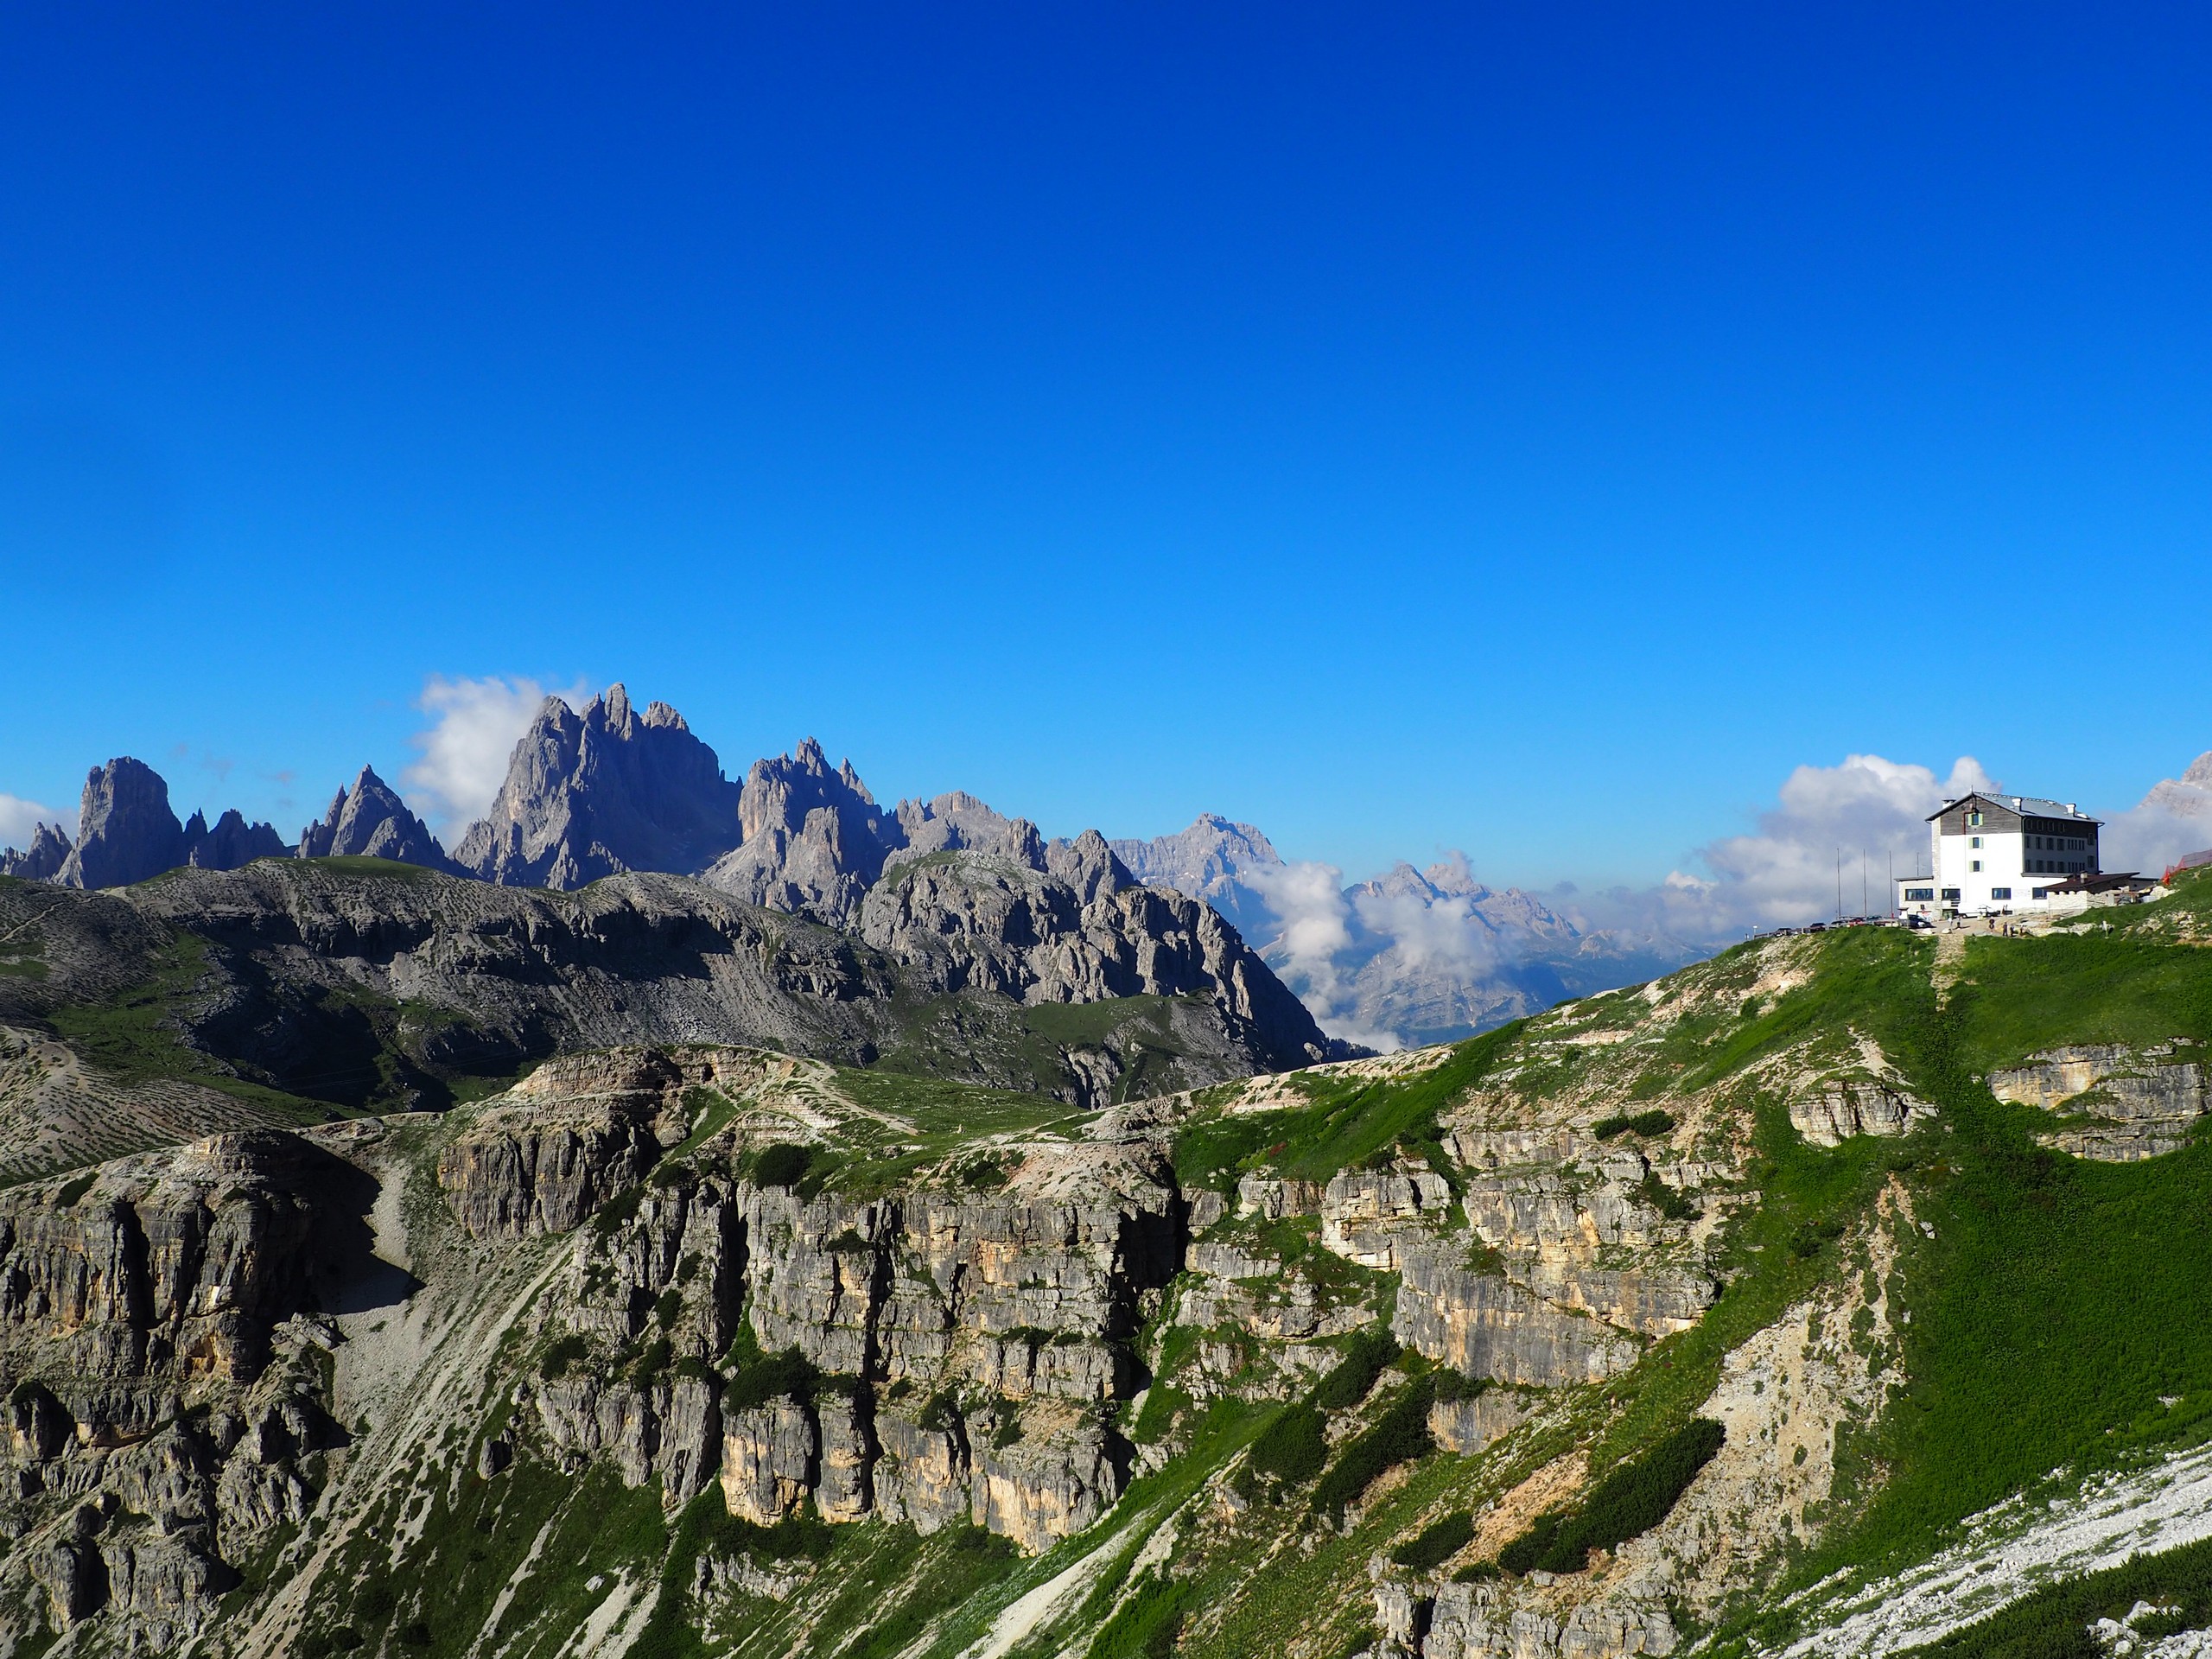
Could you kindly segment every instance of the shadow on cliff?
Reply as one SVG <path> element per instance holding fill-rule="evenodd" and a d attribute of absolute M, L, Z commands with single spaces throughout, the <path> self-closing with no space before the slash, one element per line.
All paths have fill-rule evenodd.
<path fill-rule="evenodd" d="M 334 1316 L 365 1313 L 401 1305 L 423 1287 L 423 1282 L 405 1268 L 377 1255 L 371 1217 L 383 1185 L 367 1172 L 336 1155 L 315 1149 L 300 1173 L 300 1192 L 312 1203 L 317 1219 L 307 1276 L 318 1307 Z"/>

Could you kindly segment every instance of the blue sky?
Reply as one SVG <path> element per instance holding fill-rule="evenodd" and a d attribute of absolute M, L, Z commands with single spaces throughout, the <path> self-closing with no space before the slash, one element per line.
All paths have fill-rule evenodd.
<path fill-rule="evenodd" d="M 0 561 L 8 671 L 0 791 L 70 809 L 87 765 L 131 752 L 166 771 L 181 805 L 236 804 L 291 832 L 365 759 L 398 775 L 432 675 L 627 685 L 680 707 L 733 771 L 811 732 L 889 798 L 963 786 L 1054 831 L 1159 832 L 1213 808 L 1354 871 L 1459 846 L 1493 880 L 1650 880 L 1769 805 L 1791 768 L 1866 752 L 2120 809 L 2212 744 L 2207 600 L 2212 324 L 2212 24 L 2200 8 L 1398 8 L 1234 7 L 154 8 L 31 4 L 0 18 Z"/>

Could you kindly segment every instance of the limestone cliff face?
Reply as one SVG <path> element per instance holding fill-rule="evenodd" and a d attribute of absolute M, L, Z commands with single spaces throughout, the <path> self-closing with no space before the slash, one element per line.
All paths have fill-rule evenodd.
<path fill-rule="evenodd" d="M 1907 1133 L 1916 1117 L 1933 1117 L 1935 1109 L 1884 1084 L 1866 1080 L 1827 1079 L 1792 1097 L 1789 1108 L 1791 1123 L 1810 1144 L 1832 1147 L 1857 1135 L 1893 1136 Z"/>
<path fill-rule="evenodd" d="M 549 698 L 514 751 L 503 787 L 486 818 L 473 825 L 453 855 L 461 868 L 499 885 L 574 889 L 626 870 L 696 874 L 738 842 L 738 787 L 723 778 L 715 752 L 694 735 L 679 714 L 660 702 L 638 712 L 619 683 L 577 713 L 559 698 Z"/>
<path fill-rule="evenodd" d="M 18 1572 L 34 1586 L 56 1631 L 101 1618 L 126 1645 L 166 1652 L 207 1627 L 245 1562 L 282 1529 L 303 1523 L 315 1502 L 314 1471 L 345 1436 L 330 1417 L 314 1353 L 321 1332 L 301 1315 L 315 1303 L 312 1275 L 346 1255 L 342 1223 L 356 1175 L 296 1136 L 262 1131 L 224 1135 L 172 1152 L 122 1160 L 86 1178 L 0 1194 L 0 1366 L 12 1381 L 7 1451 L 11 1529 L 18 1542 L 0 1580 Z"/>

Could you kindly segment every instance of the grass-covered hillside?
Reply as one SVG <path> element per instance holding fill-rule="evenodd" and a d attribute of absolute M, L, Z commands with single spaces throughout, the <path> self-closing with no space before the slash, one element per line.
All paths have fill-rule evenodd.
<path fill-rule="evenodd" d="M 294 1316 L 322 1332 L 296 1376 L 337 1430 L 280 1456 L 304 1491 L 296 1520 L 222 1519 L 235 1458 L 213 1427 L 266 1382 L 154 1367 L 138 1386 L 169 1397 L 214 1494 L 208 1548 L 232 1574 L 188 1638 L 207 1653 L 1350 1656 L 1586 1659 L 1683 1651 L 2079 1653 L 2172 1641 L 2212 1618 L 2187 1500 L 2212 1408 L 2212 1141 L 2196 1132 L 2212 1027 L 2212 876 L 2152 904 L 2024 939 L 1858 929 L 1751 944 L 1650 985 L 1592 997 L 1459 1045 L 1099 1105 L 719 1046 L 642 1046 L 550 1065 L 518 1087 L 445 1112 L 317 1130 L 318 1145 L 364 1174 L 365 1237 L 405 1285 Z M 0 1323 L 19 1421 L 15 1535 L 0 1580 L 20 1652 L 64 1632 L 85 1651 L 148 1630 L 112 1568 L 131 1527 L 124 1456 L 20 1427 L 49 1397 L 81 1427 L 107 1409 L 85 1370 L 100 1320 L 67 1332 Z M 108 1599 L 72 1622 L 54 1590 L 53 1549 L 107 1552 Z M 57 1216 L 141 1198 L 119 1165 L 62 1205 L 59 1184 L 15 1195 Z M 1941 1561 L 1961 1561 L 1974 1595 L 1885 1598 Z M 114 1519 L 69 1519 L 94 1491 L 118 1492 Z"/>

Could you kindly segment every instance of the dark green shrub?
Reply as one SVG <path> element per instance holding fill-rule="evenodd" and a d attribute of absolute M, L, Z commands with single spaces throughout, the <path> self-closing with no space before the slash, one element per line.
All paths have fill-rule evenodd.
<path fill-rule="evenodd" d="M 1505 1571 L 1522 1575 L 1536 1567 L 1556 1541 L 1565 1518 L 1559 1514 L 1548 1513 L 1539 1516 L 1526 1531 L 1507 1543 L 1498 1554 L 1497 1565 Z"/>
<path fill-rule="evenodd" d="M 1286 1486 L 1300 1484 L 1319 1474 L 1326 1461 L 1327 1449 L 1323 1418 L 1311 1403 L 1300 1402 L 1287 1407 L 1254 1440 L 1247 1454 L 1247 1466 L 1255 1474 Z"/>
<path fill-rule="evenodd" d="M 1676 1126 L 1676 1119 L 1669 1112 L 1659 1108 L 1638 1113 L 1617 1115 L 1602 1120 L 1593 1126 L 1592 1134 L 1601 1141 L 1609 1140 L 1624 1133 L 1630 1133 L 1647 1139 L 1669 1134 Z"/>
<path fill-rule="evenodd" d="M 55 1202 L 58 1208 L 66 1209 L 73 1207 L 91 1188 L 97 1181 L 97 1171 L 86 1173 L 69 1180 L 57 1192 Z"/>
<path fill-rule="evenodd" d="M 725 1410 L 734 1413 L 763 1407 L 776 1400 L 789 1398 L 803 1403 L 810 1401 L 822 1374 L 794 1345 L 744 1365 L 734 1378 L 725 1397 Z"/>
<path fill-rule="evenodd" d="M 1471 1511 L 1455 1511 L 1439 1519 L 1392 1554 L 1394 1561 L 1415 1572 L 1430 1573 L 1466 1546 L 1474 1538 L 1474 1527 Z"/>
<path fill-rule="evenodd" d="M 1100 1630 L 1088 1650 L 1088 1659 L 1164 1659 L 1173 1652 L 1181 1632 L 1183 1616 L 1189 1593 L 1187 1585 L 1166 1578 L 1155 1570 L 1147 1572 L 1125 1596 L 1114 1615 Z"/>
<path fill-rule="evenodd" d="M 1637 1459 L 1614 1470 L 1594 1487 L 1573 1515 L 1547 1515 L 1499 1554 L 1499 1565 L 1518 1573 L 1535 1567 L 1555 1573 L 1576 1573 L 1586 1567 L 1590 1549 L 1611 1549 L 1661 1522 L 1726 1439 L 1721 1424 L 1699 1417 L 1678 1428 Z"/>
<path fill-rule="evenodd" d="M 664 1328 L 671 1326 L 681 1314 L 683 1307 L 683 1298 L 680 1290 L 671 1287 L 660 1294 L 654 1305 L 654 1316 L 656 1322 Z"/>
<path fill-rule="evenodd" d="M 1356 1406 L 1366 1397 L 1383 1369 L 1400 1355 L 1400 1345 L 1387 1330 L 1372 1326 L 1356 1334 L 1346 1354 L 1318 1383 L 1311 1395 L 1314 1403 L 1326 1410 L 1342 1410 Z"/>
<path fill-rule="evenodd" d="M 587 1339 L 580 1334 L 571 1332 L 556 1338 L 547 1348 L 540 1361 L 539 1372 L 542 1380 L 553 1381 L 589 1357 L 590 1347 Z"/>
<path fill-rule="evenodd" d="M 433 1643 L 432 1632 L 425 1621 L 418 1619 L 404 1625 L 397 1633 L 397 1638 L 403 1645 L 416 1648 L 429 1648 Z"/>
<path fill-rule="evenodd" d="M 986 1154 L 968 1162 L 960 1170 L 959 1178 L 963 1185 L 979 1192 L 995 1191 L 1004 1187 L 1010 1178 L 1010 1166 L 996 1155 Z"/>
<path fill-rule="evenodd" d="M 709 1547 L 724 1556 L 747 1553 L 757 1559 L 784 1560 L 804 1559 L 818 1560 L 828 1554 L 835 1541 L 834 1529 L 810 1509 L 802 1510 L 767 1527 L 728 1514 L 717 1503 L 709 1512 Z"/>
<path fill-rule="evenodd" d="M 1475 1398 L 1487 1392 L 1492 1385 L 1488 1378 L 1472 1378 L 1450 1366 L 1440 1366 L 1431 1375 L 1431 1398 L 1437 1402 L 1450 1403 Z"/>
<path fill-rule="evenodd" d="M 1803 1224 L 1794 1231 L 1791 1240 L 1791 1253 L 1801 1258 L 1808 1258 L 1816 1255 L 1827 1244 L 1840 1237 L 1845 1230 L 1845 1224 L 1841 1220 L 1832 1218 L 1822 1222 Z"/>
<path fill-rule="evenodd" d="M 1349 1443 L 1316 1488 L 1313 1509 L 1340 1522 L 1345 1507 L 1358 1499 L 1376 1478 L 1391 1467 L 1427 1455 L 1436 1449 L 1426 1421 L 1432 1398 L 1433 1379 L 1427 1376 L 1412 1382 L 1372 1427 Z"/>
<path fill-rule="evenodd" d="M 389 1619 L 397 1610 L 397 1596 L 390 1584 L 381 1580 L 371 1580 L 361 1590 L 355 1601 L 355 1610 L 363 1619 L 372 1624 L 380 1624 Z"/>
<path fill-rule="evenodd" d="M 641 1349 L 631 1364 L 630 1374 L 632 1382 L 640 1385 L 649 1385 L 668 1370 L 673 1357 L 672 1345 L 665 1336 L 656 1338 Z"/>
<path fill-rule="evenodd" d="M 1471 1583 L 1494 1580 L 1500 1577 L 1499 1563 L 1493 1561 L 1478 1561 L 1458 1569 L 1452 1576 L 1454 1583 Z"/>
<path fill-rule="evenodd" d="M 1676 1189 L 1661 1181 L 1654 1174 L 1647 1174 L 1640 1185 L 1639 1192 L 1643 1199 L 1669 1220 L 1692 1221 L 1699 1218 L 1701 1211 Z"/>
<path fill-rule="evenodd" d="M 609 1236 L 634 1217 L 640 1205 L 644 1192 L 643 1185 L 632 1185 L 603 1205 L 594 1217 L 591 1224 L 594 1235 L 601 1237 Z"/>
<path fill-rule="evenodd" d="M 869 1254 L 874 1248 L 866 1238 L 851 1227 L 847 1227 L 830 1240 L 826 1247 L 831 1253 L 848 1254 Z"/>
<path fill-rule="evenodd" d="M 803 1182 L 814 1160 L 814 1148 L 802 1143 L 776 1142 L 763 1148 L 753 1161 L 753 1179 L 762 1188 L 792 1188 Z"/>
<path fill-rule="evenodd" d="M 957 1430 L 962 1420 L 957 1396 L 950 1389 L 943 1389 L 933 1394 L 924 1406 L 917 1419 L 918 1426 L 925 1431 L 934 1433 L 951 1433 Z"/>

